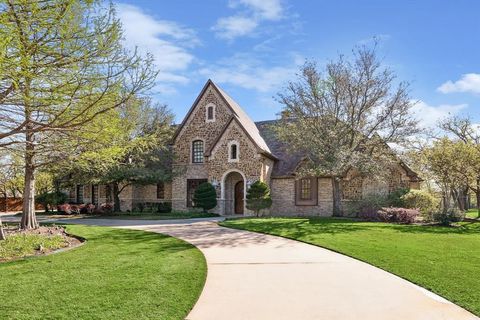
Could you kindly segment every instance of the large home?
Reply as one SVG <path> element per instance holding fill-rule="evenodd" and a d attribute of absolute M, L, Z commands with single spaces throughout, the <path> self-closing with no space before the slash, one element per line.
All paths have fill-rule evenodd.
<path fill-rule="evenodd" d="M 177 130 L 172 145 L 175 156 L 172 169 L 177 173 L 171 183 L 161 183 L 149 186 L 128 186 L 121 193 L 121 210 L 130 210 L 139 204 L 146 202 L 171 202 L 174 211 L 185 211 L 193 209 L 193 194 L 198 185 L 208 180 L 217 190 L 218 205 L 213 211 L 222 215 L 249 214 L 245 206 L 245 192 L 251 184 L 259 179 L 270 185 L 273 204 L 269 211 L 275 215 L 313 215 L 328 216 L 332 214 L 333 199 L 331 177 L 297 178 L 296 170 L 305 157 L 289 153 L 284 143 L 278 140 L 273 132 L 272 127 L 278 120 L 253 122 L 237 103 L 212 81 L 208 80 Z M 389 181 L 381 182 L 359 176 L 353 169 L 343 181 L 344 191 L 343 197 L 345 201 L 357 200 L 373 192 L 388 193 L 401 187 L 418 188 L 420 180 L 415 172 L 399 160 L 398 165 L 391 169 Z M 70 193 L 71 201 L 99 204 L 110 199 L 108 186 L 79 186 Z"/>

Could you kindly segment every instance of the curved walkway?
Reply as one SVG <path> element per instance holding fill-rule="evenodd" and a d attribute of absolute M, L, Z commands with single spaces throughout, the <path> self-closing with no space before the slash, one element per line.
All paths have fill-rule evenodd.
<path fill-rule="evenodd" d="M 268 320 L 352 319 L 411 320 L 431 320 L 479 319 L 467 311 L 424 289 L 380 269 L 354 259 L 322 248 L 283 238 L 221 227 L 217 225 L 213 219 L 199 219 L 195 221 L 145 221 L 93 219 L 67 222 L 120 227 L 145 230 L 167 234 L 187 241 L 198 247 L 206 257 L 208 268 L 208 275 L 204 289 L 197 303 L 187 318 L 191 320 Z"/>

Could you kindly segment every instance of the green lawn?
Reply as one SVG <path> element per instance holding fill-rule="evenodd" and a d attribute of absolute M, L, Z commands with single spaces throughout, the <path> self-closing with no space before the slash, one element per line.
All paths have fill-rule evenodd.
<path fill-rule="evenodd" d="M 12 262 L 0 263 L 0 319 L 184 319 L 196 301 L 202 289 L 206 276 L 206 263 L 201 252 L 189 244 L 180 240 L 155 233 L 99 227 L 75 226 L 68 226 L 68 232 L 88 239 L 85 245 L 69 251 L 51 255 Z"/>
<path fill-rule="evenodd" d="M 267 218 L 265 219 L 248 219 L 228 220 L 222 223 L 223 226 L 254 231 L 282 236 L 306 242 L 334 250 L 359 259 L 398 275 L 432 291 L 460 305 L 474 313 L 480 316 L 480 279 L 479 275 L 480 267 L 480 223 L 463 223 L 458 227 L 449 227 L 387 224 L 383 223 L 361 222 L 344 219 L 320 218 L 305 219 L 299 218 Z"/>
<path fill-rule="evenodd" d="M 478 213 L 478 209 L 469 209 L 466 214 L 466 216 L 467 218 L 476 219 L 480 218 Z"/>

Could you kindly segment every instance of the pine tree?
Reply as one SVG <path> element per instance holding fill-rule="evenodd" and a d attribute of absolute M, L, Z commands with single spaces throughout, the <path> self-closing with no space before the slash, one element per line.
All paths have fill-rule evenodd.
<path fill-rule="evenodd" d="M 205 213 L 210 209 L 213 209 L 217 205 L 216 194 L 215 189 L 212 184 L 206 182 L 199 185 L 195 191 L 193 199 L 195 207 L 202 208 Z"/>
<path fill-rule="evenodd" d="M 246 207 L 250 210 L 254 211 L 258 218 L 260 210 L 268 208 L 272 206 L 272 201 L 269 188 L 267 184 L 261 181 L 257 181 L 253 183 L 247 191 L 246 200 Z"/>

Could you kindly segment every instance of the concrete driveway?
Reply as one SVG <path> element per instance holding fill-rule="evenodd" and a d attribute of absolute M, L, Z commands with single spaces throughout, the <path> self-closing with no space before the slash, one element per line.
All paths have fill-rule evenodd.
<path fill-rule="evenodd" d="M 67 221 L 71 223 L 77 223 L 119 227 L 144 230 L 166 234 L 188 241 L 200 249 L 206 257 L 208 268 L 208 275 L 204 289 L 197 303 L 187 318 L 191 320 L 283 320 L 337 319 L 341 320 L 358 319 L 400 320 L 427 319 L 437 320 L 479 319 L 465 310 L 428 291 L 398 277 L 365 263 L 322 248 L 283 238 L 221 227 L 216 224 L 215 219 L 198 219 L 194 221 L 145 221 L 92 219 L 88 220 Z"/>

